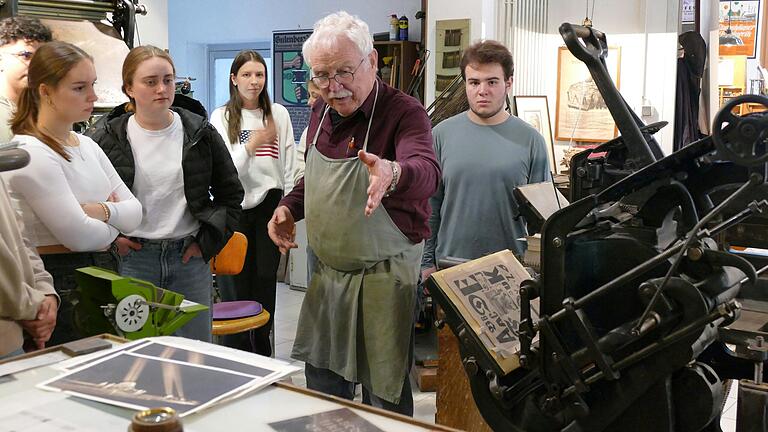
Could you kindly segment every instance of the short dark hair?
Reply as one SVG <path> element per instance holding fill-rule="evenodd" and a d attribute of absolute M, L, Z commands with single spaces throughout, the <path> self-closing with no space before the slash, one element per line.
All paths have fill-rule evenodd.
<path fill-rule="evenodd" d="M 11 17 L 0 20 L 0 46 L 11 44 L 17 41 L 22 40 L 30 42 L 35 42 L 44 43 L 52 41 L 52 34 L 50 29 L 39 20 L 35 18 L 16 16 L 18 17 Z"/>
<path fill-rule="evenodd" d="M 474 43 L 464 50 L 460 64 L 462 76 L 466 80 L 465 72 L 466 66 L 470 64 L 486 64 L 495 63 L 500 64 L 504 72 L 504 79 L 506 80 L 513 76 L 514 72 L 514 65 L 513 58 L 510 52 L 504 45 L 497 41 L 491 40 L 487 40 Z"/>

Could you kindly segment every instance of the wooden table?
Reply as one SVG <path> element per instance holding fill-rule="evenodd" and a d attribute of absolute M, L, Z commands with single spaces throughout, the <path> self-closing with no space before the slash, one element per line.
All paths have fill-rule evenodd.
<path fill-rule="evenodd" d="M 411 418 L 292 385 L 284 382 L 278 382 L 266 388 L 247 395 L 243 397 L 183 418 L 185 432 L 242 430 L 255 431 L 272 431 L 268 423 L 347 407 L 383 431 L 456 431 L 447 427 L 418 421 Z M 76 426 L 78 431 L 125 431 L 135 411 L 129 409 L 76 398 L 65 394 L 40 390 L 34 386 L 61 373 L 49 365 L 38 367 L 0 378 L 0 424 L 10 411 L 22 405 L 30 416 L 43 415 L 64 423 Z M 4 361 L 0 365 L 19 361 L 32 362 L 44 356 L 63 355 L 58 346 Z M 99 336 L 118 345 L 127 341 L 108 335 Z M 51 427 L 45 430 L 58 430 Z"/>

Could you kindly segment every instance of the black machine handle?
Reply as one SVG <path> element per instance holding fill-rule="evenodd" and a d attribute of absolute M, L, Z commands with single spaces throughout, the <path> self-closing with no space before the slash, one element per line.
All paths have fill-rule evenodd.
<path fill-rule="evenodd" d="M 605 34 L 596 29 L 567 23 L 563 23 L 558 30 L 570 52 L 578 59 L 585 63 L 610 112 L 614 119 L 629 152 L 633 159 L 638 160 L 642 166 L 655 162 L 656 158 L 649 145 L 641 133 L 639 125 L 641 121 L 628 107 L 625 101 L 614 84 L 605 65 L 605 58 L 608 53 L 608 48 Z"/>
<path fill-rule="evenodd" d="M 567 23 L 563 23 L 559 30 L 569 50 L 580 60 L 588 64 L 588 58 L 594 61 L 599 61 L 607 55 L 607 40 L 604 33 L 595 29 L 583 26 Z M 582 40 L 583 44 L 579 41 Z"/>
<path fill-rule="evenodd" d="M 0 172 L 13 170 L 21 168 L 27 165 L 30 160 L 30 155 L 26 150 L 18 148 L 11 148 L 0 150 Z"/>
<path fill-rule="evenodd" d="M 437 260 L 437 268 L 441 270 L 456 266 L 467 262 L 471 260 L 455 257 L 447 256 L 441 258 Z"/>

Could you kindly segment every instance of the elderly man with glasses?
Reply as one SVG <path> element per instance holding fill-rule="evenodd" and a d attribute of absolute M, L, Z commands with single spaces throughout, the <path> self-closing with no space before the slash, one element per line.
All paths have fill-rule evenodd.
<path fill-rule="evenodd" d="M 430 213 L 428 200 L 439 184 L 440 169 L 433 150 L 430 122 L 424 109 L 417 100 L 385 84 L 376 75 L 378 58 L 366 23 L 344 12 L 337 12 L 317 21 L 312 35 L 303 45 L 303 53 L 313 72 L 312 81 L 319 87 L 323 102 L 314 105 L 307 136 L 306 167 L 304 177 L 276 210 L 269 224 L 270 236 L 283 252 L 294 246 L 294 222 L 306 217 L 308 241 L 318 258 L 301 310 L 292 358 L 306 362 L 307 387 L 350 399 L 354 397 L 356 383 L 362 384 L 364 403 L 409 415 L 413 414 L 413 403 L 408 374 L 412 363 L 414 313 L 420 261 L 424 239 L 429 237 L 428 218 Z"/>
<path fill-rule="evenodd" d="M 30 60 L 40 44 L 48 42 L 52 40 L 51 30 L 35 18 L 19 17 L 12 17 L 0 20 L 0 145 L 9 142 L 13 135 L 10 129 L 9 122 L 12 116 L 22 90 L 27 87 L 27 73 Z"/>

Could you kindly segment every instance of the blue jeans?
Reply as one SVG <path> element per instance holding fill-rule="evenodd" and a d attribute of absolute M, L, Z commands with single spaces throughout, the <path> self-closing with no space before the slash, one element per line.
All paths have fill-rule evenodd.
<path fill-rule="evenodd" d="M 212 303 L 212 277 L 209 266 L 201 257 L 192 257 L 186 264 L 182 263 L 182 257 L 187 246 L 191 243 L 192 237 L 186 239 L 174 240 L 153 240 L 132 238 L 143 246 L 137 251 L 132 250 L 126 255 L 120 258 L 119 273 L 124 276 L 138 278 L 152 283 L 159 287 L 183 294 L 185 299 L 210 307 L 205 311 L 199 312 L 192 320 L 174 333 L 173 335 L 210 342 L 212 338 L 211 329 L 212 320 L 210 308 Z"/>
<path fill-rule="evenodd" d="M 92 335 L 87 327 L 81 328 L 82 319 L 76 320 L 77 315 L 75 311 L 80 300 L 80 294 L 75 277 L 75 270 L 83 267 L 94 266 L 117 271 L 117 261 L 111 252 L 83 252 L 81 253 L 47 254 L 40 255 L 45 268 L 52 276 L 55 290 L 60 297 L 60 302 L 55 329 L 46 345 L 50 346 L 59 345 Z M 100 310 L 78 311 L 78 313 L 91 314 L 101 314 Z"/>

